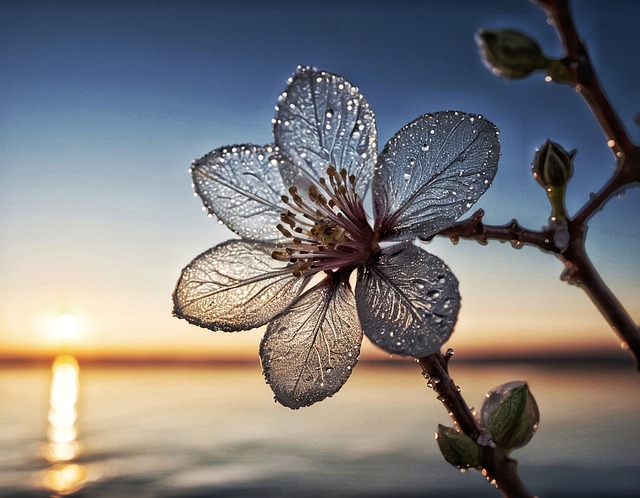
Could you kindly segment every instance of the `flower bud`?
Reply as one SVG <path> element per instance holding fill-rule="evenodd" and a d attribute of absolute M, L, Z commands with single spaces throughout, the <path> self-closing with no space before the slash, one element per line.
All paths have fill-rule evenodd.
<path fill-rule="evenodd" d="M 484 63 L 494 75 L 508 79 L 516 79 L 523 78 L 535 70 L 548 68 L 552 62 L 545 57 L 536 41 L 518 31 L 506 29 L 502 30 L 483 30 L 478 32 L 476 36 L 476 43 Z"/>
<path fill-rule="evenodd" d="M 565 204 L 565 198 L 566 186 L 573 173 L 573 160 L 577 151 L 567 152 L 564 148 L 555 142 L 548 139 L 544 144 L 536 153 L 532 165 L 533 176 L 538 182 L 545 189 L 552 208 L 550 219 L 554 225 L 559 225 L 566 224 L 567 216 Z M 558 241 L 557 247 L 564 247 L 567 245 Z"/>
<path fill-rule="evenodd" d="M 536 152 L 532 165 L 532 170 L 534 177 L 538 182 L 542 186 L 546 189 L 566 185 L 573 174 L 573 161 L 576 153 L 576 149 L 568 152 L 559 144 L 547 139 L 543 146 Z"/>
<path fill-rule="evenodd" d="M 465 434 L 453 428 L 439 424 L 436 436 L 437 442 L 443 456 L 448 463 L 459 468 L 479 467 L 480 463 L 480 451 L 478 445 L 469 437 Z"/>
<path fill-rule="evenodd" d="M 481 421 L 489 431 L 495 444 L 507 450 L 511 450 L 526 445 L 534 435 L 539 423 L 539 411 L 535 400 L 528 387 L 527 383 L 522 381 L 513 381 L 494 388 L 487 394 L 481 410 Z"/>

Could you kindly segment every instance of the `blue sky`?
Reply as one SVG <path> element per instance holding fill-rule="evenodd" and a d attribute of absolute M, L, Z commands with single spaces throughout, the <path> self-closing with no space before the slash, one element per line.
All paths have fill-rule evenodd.
<path fill-rule="evenodd" d="M 452 109 L 483 114 L 501 129 L 502 155 L 496 182 L 474 208 L 484 207 L 489 223 L 505 223 L 514 218 L 535 229 L 546 223 L 548 212 L 545 194 L 528 173 L 534 150 L 548 137 L 577 152 L 575 174 L 567 194 L 570 213 L 607 179 L 614 163 L 599 129 L 580 97 L 568 88 L 545 83 L 541 74 L 510 84 L 492 76 L 478 59 L 473 36 L 480 27 L 515 27 L 536 37 L 548 55 L 560 55 L 560 45 L 540 10 L 528 1 L 497 1 L 309 2 L 0 1 L 0 275 L 0 346 L 8 352 L 28 349 L 35 352 L 58 345 L 47 331 L 56 313 L 74 312 L 84 323 L 84 332 L 71 347 L 88 351 L 206 353 L 226 352 L 238 346 L 256 350 L 260 333 L 233 335 L 206 332 L 171 317 L 171 293 L 181 268 L 199 253 L 232 235 L 202 213 L 199 199 L 194 199 L 187 170 L 191 160 L 219 146 L 244 142 L 269 144 L 275 101 L 297 64 L 311 65 L 343 75 L 359 87 L 377 115 L 380 147 L 401 127 L 423 113 Z M 617 341 L 582 292 L 559 282 L 560 262 L 530 247 L 517 251 L 495 242 L 485 248 L 467 241 L 454 246 L 442 239 L 426 248 L 446 260 L 461 281 L 462 315 L 451 345 L 470 351 L 534 346 L 550 349 L 587 345 L 617 347 Z M 588 45 L 606 91 L 636 142 L 640 131 L 632 116 L 640 111 L 639 5 L 633 1 L 576 1 L 576 24 Z M 639 222 L 640 194 L 637 188 L 612 201 L 590 224 L 588 247 L 602 275 L 638 321 L 640 317 L 640 246 Z"/>

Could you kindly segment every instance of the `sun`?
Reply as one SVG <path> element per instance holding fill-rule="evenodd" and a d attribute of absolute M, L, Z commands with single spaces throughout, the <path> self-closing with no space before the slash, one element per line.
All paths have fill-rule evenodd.
<path fill-rule="evenodd" d="M 73 314 L 65 313 L 60 315 L 56 318 L 54 323 L 53 330 L 56 336 L 61 338 L 66 339 L 72 338 L 77 336 L 80 329 L 80 325 L 78 320 Z"/>

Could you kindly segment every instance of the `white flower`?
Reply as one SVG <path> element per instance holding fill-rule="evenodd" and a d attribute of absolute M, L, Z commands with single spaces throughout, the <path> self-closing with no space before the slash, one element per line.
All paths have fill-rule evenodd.
<path fill-rule="evenodd" d="M 211 330 L 243 331 L 268 324 L 260 349 L 264 374 L 278 401 L 291 408 L 307 406 L 336 393 L 348 378 L 357 361 L 363 332 L 372 342 L 390 353 L 420 357 L 436 352 L 449 337 L 457 319 L 459 300 L 457 279 L 441 260 L 413 244 L 414 238 L 431 236 L 454 222 L 484 193 L 496 173 L 499 151 L 498 133 L 494 125 L 480 116 L 451 111 L 424 115 L 401 129 L 378 156 L 375 116 L 357 88 L 339 75 L 299 66 L 277 103 L 273 130 L 275 146 L 236 145 L 217 149 L 193 163 L 191 171 L 196 191 L 209 211 L 241 237 L 218 245 L 194 259 L 183 271 L 174 293 L 174 315 Z M 362 200 L 371 186 L 374 216 L 370 225 Z M 353 270 L 358 271 L 354 294 L 348 280 Z"/>

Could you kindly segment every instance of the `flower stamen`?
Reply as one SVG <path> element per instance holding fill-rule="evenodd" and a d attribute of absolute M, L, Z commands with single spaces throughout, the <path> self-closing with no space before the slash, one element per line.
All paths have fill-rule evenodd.
<path fill-rule="evenodd" d="M 313 274 L 322 271 L 342 271 L 349 272 L 367 259 L 377 245 L 374 241 L 374 233 L 369 223 L 361 200 L 355 190 L 356 180 L 355 175 L 348 175 L 346 169 L 338 170 L 330 165 L 327 169 L 327 178 L 320 177 L 316 184 L 311 184 L 305 197 L 300 195 L 296 186 L 291 186 L 287 194 L 280 198 L 290 208 L 280 216 L 282 223 L 277 225 L 277 229 L 286 237 L 292 241 L 282 248 L 273 252 L 273 257 L 278 260 L 291 262 L 293 275 Z"/>

